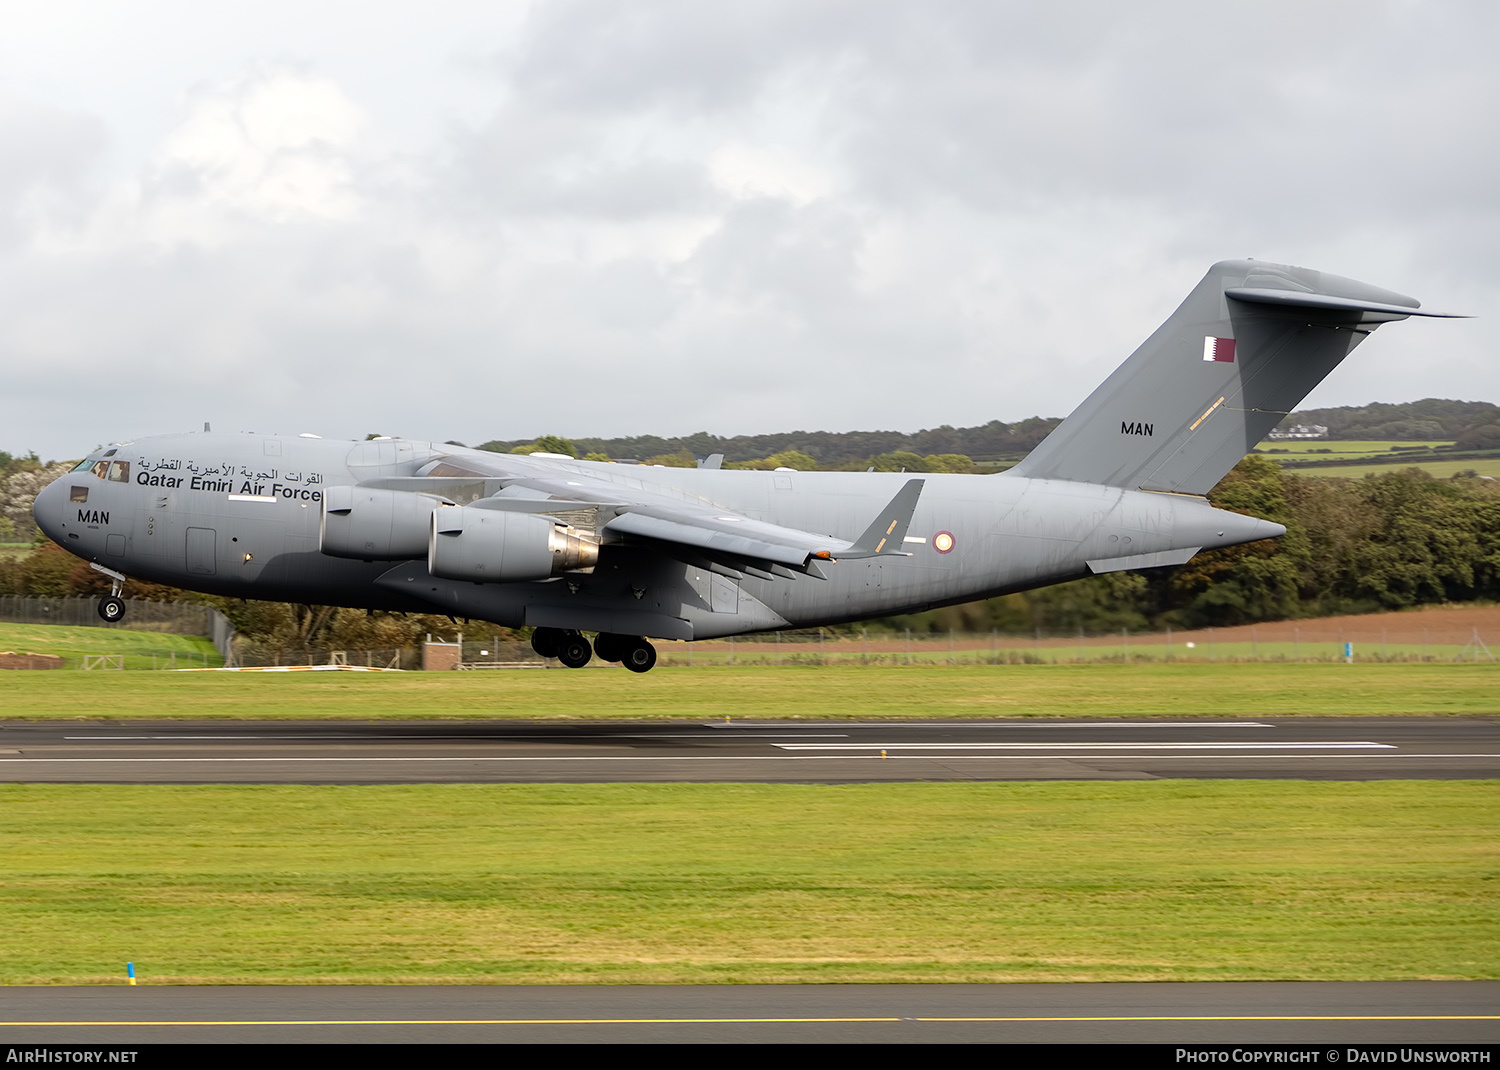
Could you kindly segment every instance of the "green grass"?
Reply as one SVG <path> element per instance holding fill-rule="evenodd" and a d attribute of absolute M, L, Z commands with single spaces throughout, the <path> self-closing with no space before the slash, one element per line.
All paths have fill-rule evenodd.
<path fill-rule="evenodd" d="M 1451 440 L 1394 441 L 1389 439 L 1379 440 L 1268 440 L 1257 443 L 1257 448 L 1263 451 L 1287 451 L 1268 454 L 1274 459 L 1283 457 L 1289 460 L 1305 460 L 1311 457 L 1326 456 L 1345 459 L 1354 457 L 1389 454 L 1399 447 L 1405 452 L 1412 447 L 1420 446 L 1435 447 L 1452 445 Z"/>
<path fill-rule="evenodd" d="M 1460 472 L 1473 471 L 1479 475 L 1500 478 L 1500 457 L 1465 460 L 1427 459 L 1419 455 L 1398 461 L 1380 464 L 1319 467 L 1313 466 L 1288 470 L 1295 474 L 1316 477 L 1361 478 L 1366 475 L 1403 470 L 1414 467 L 1422 469 L 1436 478 L 1449 478 Z"/>
<path fill-rule="evenodd" d="M 122 983 L 125 962 L 134 961 L 144 983 L 988 982 L 993 981 L 1483 978 L 1500 976 L 1499 794 L 1492 782 L 1166 782 L 1106 784 L 708 785 L 508 785 L 361 787 L 5 786 L 1 789 L 0 984 Z"/>
<path fill-rule="evenodd" d="M 0 623 L 0 651 L 28 652 L 54 654 L 64 657 L 65 668 L 80 668 L 85 654 L 123 654 L 126 669 L 146 669 L 166 666 L 170 661 L 179 666 L 197 665 L 218 666 L 223 661 L 207 638 L 137 630 L 33 624 Z M 0 695 L 8 681 L 0 679 Z"/>
<path fill-rule="evenodd" d="M 912 644 L 909 650 L 893 650 L 862 652 L 859 639 L 827 643 L 821 654 L 816 644 L 749 647 L 743 641 L 731 651 L 727 646 L 695 644 L 690 659 L 684 648 L 665 646 L 658 664 L 674 666 L 804 666 L 893 665 L 897 666 L 1063 664 L 1087 662 L 1203 664 L 1209 662 L 1257 661 L 1278 662 L 1344 662 L 1344 642 L 1328 640 L 1206 640 L 1200 630 L 1195 648 L 1188 649 L 1178 631 L 1169 644 L 1162 634 L 1136 634 L 1127 639 L 1091 637 L 1082 644 L 1069 641 L 1036 643 L 1022 637 L 966 638 L 952 651 L 940 637 Z M 1383 641 L 1372 637 L 1368 628 L 1352 639 L 1355 662 L 1418 661 L 1442 662 L 1487 660 L 1482 652 L 1468 642 Z M 1492 653 L 1500 656 L 1499 642 Z"/>
<path fill-rule="evenodd" d="M 664 719 L 975 718 L 1057 716 L 1494 715 L 1500 712 L 1500 663 L 1281 664 L 1277 663 L 889 666 L 659 668 L 642 676 L 611 668 L 449 673 L 118 673 L 0 672 L 0 707 L 10 719 L 332 718 L 375 719 Z"/>

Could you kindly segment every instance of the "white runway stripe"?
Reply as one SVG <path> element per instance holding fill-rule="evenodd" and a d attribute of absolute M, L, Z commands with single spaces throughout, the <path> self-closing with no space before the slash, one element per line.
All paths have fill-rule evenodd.
<path fill-rule="evenodd" d="M 1101 729 L 1125 728 L 1272 728 L 1276 725 L 1258 722 L 1227 722 L 1113 721 L 1055 722 L 1057 721 L 1033 721 L 979 722 L 938 722 L 930 721 L 908 722 L 831 722 L 818 727 L 841 728 L 902 728 L 945 729 L 1005 728 L 1010 729 L 1086 728 Z M 705 722 L 703 726 L 720 730 L 777 728 L 782 729 L 794 727 L 794 722 Z"/>
<path fill-rule="evenodd" d="M 1071 743 L 1049 742 L 1017 743 L 943 743 L 817 744 L 773 743 L 775 747 L 788 750 L 940 750 L 1067 750 L 1090 749 L 1146 750 L 1307 749 L 1395 749 L 1394 745 L 1370 741 L 1326 742 L 1131 742 L 1109 741 L 1104 742 Z"/>
<path fill-rule="evenodd" d="M 1149 758 L 1153 756 L 1115 753 L 1096 754 L 1038 755 L 956 755 L 898 754 L 884 760 L 875 755 L 845 755 L 825 754 L 805 755 L 625 756 L 416 758 L 412 757 L 369 757 L 119 758 L 0 758 L 0 765 L 75 764 L 105 764 L 344 763 L 610 763 L 805 761 L 844 762 L 915 761 L 970 762 L 1031 762 L 1047 760 L 1097 760 L 1120 761 Z M 1231 762 L 1271 761 L 1410 760 L 1443 759 L 1498 759 L 1500 753 L 1280 754 L 1163 754 L 1160 758 Z"/>

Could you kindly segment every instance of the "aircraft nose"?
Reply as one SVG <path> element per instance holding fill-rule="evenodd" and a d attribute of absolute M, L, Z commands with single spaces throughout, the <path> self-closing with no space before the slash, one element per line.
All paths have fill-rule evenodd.
<path fill-rule="evenodd" d="M 63 538 L 62 526 L 65 490 L 62 485 L 66 480 L 66 476 L 43 488 L 36 496 L 33 507 L 33 517 L 39 529 L 52 540 L 60 543 Z"/>

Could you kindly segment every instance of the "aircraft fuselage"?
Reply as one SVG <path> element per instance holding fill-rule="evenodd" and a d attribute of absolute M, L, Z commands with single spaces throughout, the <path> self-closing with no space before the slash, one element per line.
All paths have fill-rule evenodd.
<path fill-rule="evenodd" d="M 223 596 L 455 615 L 510 627 L 531 626 L 686 639 L 836 623 L 909 612 L 1050 584 L 1102 571 L 1182 562 L 1194 551 L 1280 535 L 1281 526 L 1212 508 L 1200 497 L 1014 476 L 927 475 L 900 556 L 828 561 L 812 574 L 766 576 L 716 566 L 712 558 L 646 540 L 603 536 L 595 567 L 533 582 L 471 582 L 434 577 L 425 557 L 368 561 L 329 556 L 320 548 L 320 527 L 328 489 L 449 473 L 448 494 L 468 486 L 475 499 L 525 485 L 528 473 L 554 482 L 575 475 L 597 500 L 602 486 L 631 501 L 706 504 L 734 515 L 852 541 L 913 474 L 676 469 L 506 455 L 507 477 L 486 475 L 481 462 L 497 455 L 403 439 L 360 443 L 306 437 L 194 433 L 148 438 L 96 453 L 39 495 L 34 513 L 42 530 L 71 553 L 124 575 Z"/>

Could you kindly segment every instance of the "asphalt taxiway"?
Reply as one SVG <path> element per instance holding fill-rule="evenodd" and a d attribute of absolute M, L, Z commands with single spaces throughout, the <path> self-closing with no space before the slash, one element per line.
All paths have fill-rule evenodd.
<path fill-rule="evenodd" d="M 1326 718 L 1225 720 L 1053 720 L 777 723 L 471 722 L 0 722 L 0 782 L 179 783 L 771 782 L 792 783 L 1203 778 L 1330 780 L 1500 778 L 1500 718 Z"/>
<path fill-rule="evenodd" d="M 1500 982 L 1314 982 L 944 985 L 481 986 L 328 986 L 117 988 L 0 988 L 0 1044 L 306 1043 L 686 1042 L 801 1043 L 999 1042 L 1209 1044 L 1493 1044 L 1500 1041 Z"/>

